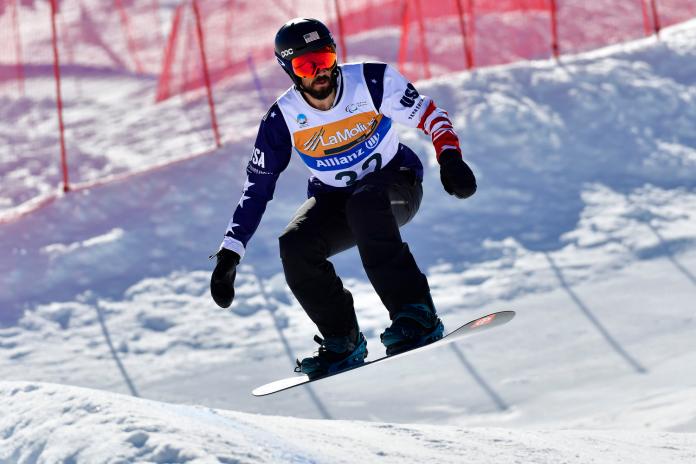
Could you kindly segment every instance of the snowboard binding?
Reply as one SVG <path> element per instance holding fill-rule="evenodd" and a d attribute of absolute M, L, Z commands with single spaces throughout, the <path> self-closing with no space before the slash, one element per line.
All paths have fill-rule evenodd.
<path fill-rule="evenodd" d="M 318 351 L 315 356 L 305 358 L 301 360 L 297 359 L 296 362 L 295 372 L 306 374 L 310 380 L 340 372 L 362 364 L 369 353 L 366 348 L 367 342 L 361 331 L 357 337 L 357 341 L 351 341 L 349 336 L 341 337 L 327 337 L 324 339 L 315 334 L 314 339 L 320 346 Z"/>
<path fill-rule="evenodd" d="M 386 349 L 387 357 L 432 343 L 443 338 L 444 332 L 444 325 L 437 315 L 433 304 L 405 304 L 403 308 L 393 319 L 392 324 L 379 336 Z"/>

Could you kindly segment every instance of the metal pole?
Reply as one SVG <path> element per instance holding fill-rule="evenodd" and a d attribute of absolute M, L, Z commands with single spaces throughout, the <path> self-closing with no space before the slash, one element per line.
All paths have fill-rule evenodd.
<path fill-rule="evenodd" d="M 125 10 L 122 0 L 114 0 L 115 6 L 118 11 L 122 29 L 126 39 L 126 45 L 128 50 L 135 65 L 136 71 L 139 75 L 143 73 L 143 68 L 141 62 L 138 57 L 138 49 L 134 41 L 127 12 Z"/>
<path fill-rule="evenodd" d="M 556 0 L 550 0 L 550 5 L 551 9 L 550 13 L 551 21 L 551 32 L 552 36 L 551 45 L 553 55 L 557 60 L 560 54 L 560 50 L 558 36 L 558 32 L 557 9 L 557 5 Z"/>
<path fill-rule="evenodd" d="M 348 54 L 345 42 L 344 31 L 344 26 L 339 4 L 339 0 L 334 0 L 337 18 L 338 32 L 340 48 L 341 48 L 342 62 L 346 62 Z"/>
<path fill-rule="evenodd" d="M 63 191 L 67 193 L 70 189 L 69 185 L 67 159 L 64 134 L 65 130 L 63 118 L 63 106 L 61 90 L 61 83 L 59 55 L 57 43 L 58 41 L 56 23 L 56 17 L 58 9 L 57 0 L 51 0 L 51 14 L 52 36 L 52 42 L 54 58 L 54 76 L 56 84 L 56 94 L 59 128 L 61 156 L 61 161 L 63 180 Z"/>
<path fill-rule="evenodd" d="M 464 54 L 465 58 L 465 64 L 466 68 L 470 70 L 472 67 L 472 59 L 470 46 L 468 36 L 467 26 L 465 18 L 465 13 L 462 4 L 462 0 L 457 0 L 458 15 L 459 19 L 460 31 L 462 37 Z"/>
<path fill-rule="evenodd" d="M 468 0 L 468 10 L 467 12 L 469 20 L 467 32 L 468 41 L 468 45 L 470 52 L 471 64 L 472 68 L 475 67 L 475 18 L 476 20 L 474 9 L 474 0 Z"/>
<path fill-rule="evenodd" d="M 661 28 L 657 6 L 657 0 L 651 0 L 651 5 L 653 18 L 653 22 L 655 35 L 659 38 Z"/>
<path fill-rule="evenodd" d="M 424 63 L 425 77 L 427 79 L 431 78 L 431 74 L 429 66 L 429 57 L 427 49 L 426 34 L 424 20 L 422 13 L 421 0 L 415 0 L 416 4 L 416 13 L 418 21 L 419 31 L 419 45 L 422 59 Z"/>
<path fill-rule="evenodd" d="M 646 0 L 640 0 L 643 20 L 644 32 L 645 36 L 649 36 L 651 34 L 651 30 L 650 19 L 648 13 L 646 4 Z"/>
<path fill-rule="evenodd" d="M 15 47 L 15 53 L 18 83 L 19 90 L 23 97 L 25 94 L 24 75 L 23 62 L 23 55 L 21 37 L 21 32 L 19 28 L 19 9 L 20 5 L 17 0 L 15 0 L 11 2 L 12 4 L 12 18 Z"/>
<path fill-rule="evenodd" d="M 199 45 L 201 56 L 204 77 L 207 93 L 208 102 L 211 115 L 211 123 L 214 135 L 217 148 L 221 147 L 221 141 L 218 126 L 210 77 L 207 62 L 205 50 L 204 37 L 199 8 L 197 0 L 193 0 L 193 8 L 196 19 L 196 23 Z"/>
<path fill-rule="evenodd" d="M 400 73 L 406 74 L 405 65 L 408 50 L 409 30 L 410 19 L 409 16 L 409 0 L 404 0 L 402 10 L 402 26 L 398 59 L 398 68 Z"/>

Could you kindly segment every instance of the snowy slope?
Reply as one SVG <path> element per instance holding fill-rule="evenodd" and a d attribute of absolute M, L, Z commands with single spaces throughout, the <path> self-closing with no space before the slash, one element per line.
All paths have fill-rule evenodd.
<path fill-rule="evenodd" d="M 373 462 L 396 463 L 412 462 L 467 463 L 476 464 L 530 462 L 541 464 L 603 462 L 634 464 L 683 463 L 696 459 L 696 442 L 685 434 L 642 430 L 620 431 L 590 430 L 515 430 L 496 428 L 480 428 L 472 430 L 451 426 L 403 425 L 341 421 L 322 421 L 247 414 L 186 405 L 171 405 L 87 389 L 40 383 L 0 382 L 0 396 L 4 410 L 11 414 L 0 419 L 0 462 L 140 462 L 163 463 L 205 462 L 216 463 L 362 463 Z"/>
<path fill-rule="evenodd" d="M 306 171 L 298 162 L 291 163 L 251 245 L 238 278 L 238 296 L 230 312 L 217 309 L 208 294 L 209 253 L 215 250 L 241 190 L 244 166 L 259 114 L 244 113 L 240 138 L 214 154 L 60 199 L 44 209 L 0 229 L 0 248 L 7 251 L 0 263 L 0 372 L 5 382 L 0 388 L 0 438 L 0 461 L 89 459 L 91 452 L 142 453 L 142 460 L 175 462 L 195 453 L 244 461 L 335 462 L 350 453 L 381 453 L 407 460 L 429 456 L 439 462 L 455 456 L 476 462 L 642 462 L 691 462 L 696 440 L 696 354 L 693 349 L 696 322 L 696 20 L 664 32 L 661 43 L 650 39 L 564 59 L 562 64 L 535 62 L 482 70 L 421 83 L 418 89 L 449 110 L 464 143 L 465 154 L 478 175 L 480 190 L 471 200 L 460 202 L 443 194 L 428 139 L 406 130 L 401 138 L 428 160 L 422 211 L 402 232 L 429 277 L 438 308 L 448 328 L 493 310 L 514 309 L 519 314 L 512 324 L 461 344 L 363 375 L 361 370 L 274 397 L 255 399 L 248 394 L 254 386 L 289 373 L 295 356 L 313 351 L 313 327 L 284 285 L 275 240 L 304 196 Z M 333 260 L 355 296 L 359 319 L 373 357 L 382 353 L 378 337 L 389 320 L 361 270 L 356 252 L 350 250 Z M 156 400 L 283 416 L 439 424 L 403 426 L 272 418 L 155 403 L 34 382 L 49 382 L 102 389 Z M 51 416 L 71 440 L 37 438 Z M 77 426 L 97 428 L 104 439 L 85 444 Z M 316 454 L 301 454 L 305 434 L 322 443 Z M 135 417 L 140 434 L 128 443 L 127 417 Z M 101 420 L 91 413 L 89 404 L 110 410 Z M 226 455 L 232 444 L 248 457 Z M 63 399 L 75 403 L 61 418 Z M 120 133 L 104 130 L 104 144 Z M 217 433 L 224 438 L 207 442 L 202 439 Z M 229 104 L 229 117 L 242 118 Z M 340 430 L 353 441 L 339 442 Z"/>
<path fill-rule="evenodd" d="M 133 59 L 124 40 L 121 22 L 99 0 L 62 1 L 57 30 L 61 37 L 62 87 L 70 179 L 73 186 L 145 169 L 207 150 L 214 146 L 207 103 L 203 89 L 153 105 L 163 45 L 149 30 L 154 26 L 153 6 L 159 6 L 159 25 L 168 30 L 177 1 L 131 0 L 124 6 L 131 16 L 131 27 L 145 31 L 138 44 L 140 61 L 146 61 L 147 75 L 127 71 Z M 50 12 L 49 2 L 23 1 L 19 12 L 26 79 L 23 92 L 12 79 L 0 84 L 0 146 L 0 223 L 60 194 L 61 175 L 59 163 L 50 27 L 46 27 Z M 565 0 L 557 2 L 561 52 L 570 53 L 643 36 L 643 15 L 637 1 L 597 0 Z M 549 12 L 540 11 L 491 13 L 477 7 L 475 53 L 476 66 L 518 61 L 524 57 L 547 58 L 550 54 Z M 263 89 L 259 94 L 248 72 L 217 83 L 214 90 L 222 139 L 227 142 L 248 138 L 259 117 L 278 93 L 287 87 L 287 75 L 278 71 L 277 62 L 270 56 L 255 63 Z M 241 11 L 236 20 L 256 24 L 252 31 L 245 27 L 241 35 L 255 44 L 271 44 L 278 25 L 293 16 L 334 17 L 333 3 L 321 0 L 266 1 L 235 4 Z M 369 15 L 364 19 L 376 29 L 350 35 L 345 39 L 350 59 L 397 62 L 402 32 L 400 23 L 383 28 L 383 17 Z M 453 16 L 425 24 L 431 73 L 436 76 L 463 67 L 459 21 Z M 658 9 L 664 26 L 696 15 L 696 7 L 691 0 L 662 0 Z M 412 24 L 405 69 L 418 78 L 424 76 L 416 24 Z M 342 6 L 344 17 L 350 18 L 352 12 L 381 3 L 374 0 L 354 0 Z M 176 49 L 174 75 L 189 74 L 182 62 L 191 58 L 191 50 Z M 9 76 L 14 77 L 14 48 L 11 40 L 0 60 Z M 209 57 L 216 64 L 221 61 L 221 41 L 213 39 Z M 10 8 L 5 8 L 3 27 L 10 33 Z M 247 6 L 253 4 L 255 8 L 270 10 L 256 17 Z M 216 38 L 223 26 L 218 21 L 211 31 Z M 218 14 L 228 29 L 230 19 Z M 455 16 L 454 2 L 446 2 Z"/>

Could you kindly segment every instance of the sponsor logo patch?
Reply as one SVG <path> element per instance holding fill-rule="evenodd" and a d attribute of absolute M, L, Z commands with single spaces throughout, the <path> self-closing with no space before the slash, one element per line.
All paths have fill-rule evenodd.
<path fill-rule="evenodd" d="M 372 149 L 376 147 L 379 143 L 380 139 L 380 135 L 379 133 L 375 133 L 374 135 L 367 140 L 365 144 L 368 149 Z"/>
<path fill-rule="evenodd" d="M 281 57 L 284 58 L 288 56 L 293 54 L 294 53 L 293 48 L 291 48 L 281 51 Z"/>
<path fill-rule="evenodd" d="M 310 169 L 320 171 L 331 171 L 348 168 L 356 165 L 372 154 L 384 140 L 391 127 L 391 120 L 373 112 L 357 113 L 344 120 L 324 125 L 320 127 L 299 131 L 294 134 L 294 149 Z"/>
<path fill-rule="evenodd" d="M 305 114 L 301 113 L 297 115 L 296 120 L 299 126 L 302 127 L 306 126 L 307 124 L 307 117 Z"/>
<path fill-rule="evenodd" d="M 373 117 L 368 121 L 357 120 L 352 126 L 337 128 L 328 132 L 326 128 L 322 127 L 307 140 L 302 144 L 302 148 L 308 151 L 316 151 L 322 148 L 326 154 L 329 154 L 348 149 L 357 143 L 367 138 L 372 132 L 377 124 L 377 120 Z"/>
<path fill-rule="evenodd" d="M 362 159 L 367 153 L 361 148 L 356 151 L 347 155 L 338 157 L 329 157 L 324 159 L 320 159 L 316 160 L 316 167 L 320 169 L 323 168 L 327 168 L 336 167 L 344 165 L 348 165 L 353 164 L 354 161 Z"/>

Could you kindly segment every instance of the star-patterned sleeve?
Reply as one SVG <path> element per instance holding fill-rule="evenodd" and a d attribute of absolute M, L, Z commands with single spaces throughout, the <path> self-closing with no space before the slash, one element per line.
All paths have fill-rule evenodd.
<path fill-rule="evenodd" d="M 265 211 L 267 203 L 273 198 L 276 182 L 281 172 L 285 170 L 290 160 L 292 148 L 289 131 L 277 104 L 274 104 L 264 117 L 260 125 L 254 149 L 246 170 L 247 178 L 244 185 L 243 192 L 231 219 L 221 246 L 237 253 L 243 258 L 247 244 L 257 228 Z"/>

